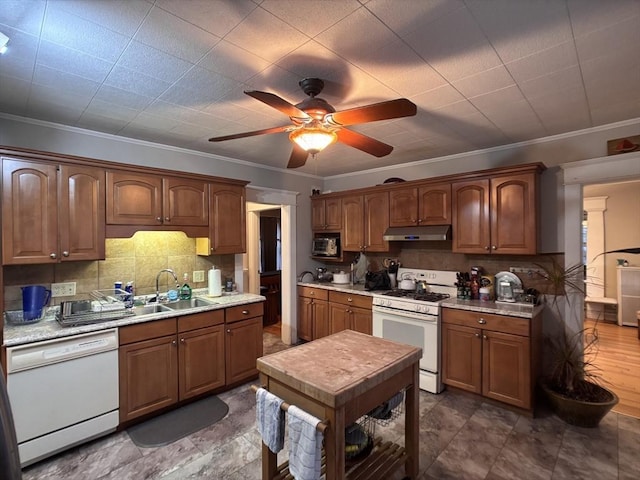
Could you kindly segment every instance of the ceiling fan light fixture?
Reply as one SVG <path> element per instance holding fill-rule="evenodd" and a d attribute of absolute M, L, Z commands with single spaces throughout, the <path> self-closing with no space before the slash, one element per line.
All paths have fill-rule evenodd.
<path fill-rule="evenodd" d="M 337 140 L 337 136 L 335 132 L 324 128 L 312 127 L 307 127 L 292 131 L 289 136 L 290 140 L 294 142 L 304 150 L 313 155 L 314 155 L 321 151 L 329 145 L 333 143 Z"/>

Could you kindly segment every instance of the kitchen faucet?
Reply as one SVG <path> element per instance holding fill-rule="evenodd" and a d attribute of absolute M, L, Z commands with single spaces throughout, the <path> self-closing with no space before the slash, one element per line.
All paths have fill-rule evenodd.
<path fill-rule="evenodd" d="M 156 276 L 156 303 L 160 303 L 159 282 L 159 278 L 161 274 L 161 273 L 166 272 L 171 274 L 176 282 L 176 286 L 179 290 L 180 286 L 180 285 L 177 277 L 175 273 L 172 269 L 161 269 Z"/>

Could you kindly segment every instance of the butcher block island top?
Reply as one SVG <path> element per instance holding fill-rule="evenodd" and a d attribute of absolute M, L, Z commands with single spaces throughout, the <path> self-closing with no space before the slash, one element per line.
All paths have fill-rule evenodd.
<path fill-rule="evenodd" d="M 379 450 L 381 459 L 379 469 L 369 472 L 365 478 L 386 478 L 390 472 L 404 465 L 407 478 L 416 479 L 418 470 L 418 365 L 422 352 L 420 348 L 375 337 L 350 330 L 346 330 L 293 348 L 259 358 L 257 364 L 263 387 L 287 402 L 305 410 L 327 424 L 324 435 L 327 480 L 352 478 L 351 474 L 345 476 L 345 427 L 392 397 L 399 391 L 405 391 L 405 448 L 392 444 L 390 456 L 395 450 L 395 462 L 386 461 L 384 448 L 375 448 L 371 457 Z M 276 465 L 276 456 L 263 444 L 263 480 L 278 478 L 283 468 Z"/>

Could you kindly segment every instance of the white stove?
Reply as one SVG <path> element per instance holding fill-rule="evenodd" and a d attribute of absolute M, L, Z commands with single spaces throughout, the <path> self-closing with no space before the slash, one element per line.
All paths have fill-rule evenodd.
<path fill-rule="evenodd" d="M 421 348 L 423 353 L 420 363 L 420 388 L 431 393 L 438 393 L 442 392 L 440 347 L 441 343 L 441 326 L 440 303 L 447 298 L 456 296 L 456 272 L 400 268 L 397 274 L 397 279 L 409 279 L 426 282 L 426 286 L 411 291 L 401 290 L 373 294 L 373 335 L 379 337 L 415 346 Z"/>

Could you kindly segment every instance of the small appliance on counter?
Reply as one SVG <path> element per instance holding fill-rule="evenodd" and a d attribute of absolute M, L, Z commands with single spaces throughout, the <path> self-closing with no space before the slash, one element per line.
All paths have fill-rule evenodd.
<path fill-rule="evenodd" d="M 340 255 L 340 240 L 337 236 L 335 237 L 315 237 L 312 242 L 312 256 L 324 257 L 333 258 L 338 258 Z"/>
<path fill-rule="evenodd" d="M 519 296 L 523 293 L 522 284 L 519 278 L 511 272 L 500 272 L 495 275 L 496 302 L 514 303 L 518 301 Z"/>

